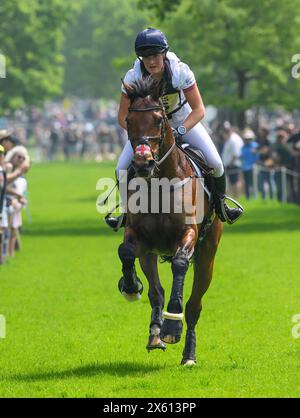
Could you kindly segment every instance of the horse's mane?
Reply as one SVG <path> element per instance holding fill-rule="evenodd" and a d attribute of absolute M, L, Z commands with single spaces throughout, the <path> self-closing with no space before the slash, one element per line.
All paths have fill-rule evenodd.
<path fill-rule="evenodd" d="M 140 79 L 127 85 L 123 83 L 131 103 L 135 100 L 139 98 L 145 98 L 149 96 L 154 100 L 157 101 L 161 96 L 163 88 L 163 83 L 158 81 L 154 79 L 150 76 Z"/>

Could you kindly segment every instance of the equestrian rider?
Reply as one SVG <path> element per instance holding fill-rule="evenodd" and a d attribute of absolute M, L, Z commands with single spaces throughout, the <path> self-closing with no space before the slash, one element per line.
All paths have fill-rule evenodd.
<path fill-rule="evenodd" d="M 201 151 L 205 158 L 207 163 L 213 170 L 215 189 L 213 193 L 216 212 L 222 221 L 231 224 L 238 220 L 244 212 L 240 206 L 231 209 L 226 203 L 226 179 L 222 160 L 212 140 L 201 122 L 205 113 L 204 105 L 193 73 L 187 65 L 179 60 L 174 53 L 169 51 L 169 46 L 165 35 L 159 30 L 149 27 L 138 34 L 135 41 L 135 50 L 137 58 L 132 69 L 128 71 L 124 79 L 124 83 L 133 83 L 142 78 L 150 76 L 159 81 L 163 79 L 165 86 L 164 92 L 161 98 L 163 104 L 171 125 L 176 131 L 176 135 L 183 137 L 183 142 L 188 143 L 191 147 Z M 116 170 L 118 178 L 120 170 L 127 170 L 133 158 L 133 150 L 129 140 L 121 153 Z M 126 121 L 130 102 L 123 85 L 118 116 L 119 124 L 127 130 Z M 111 228 L 116 229 L 121 225 L 120 218 L 111 217 L 105 220 Z"/>

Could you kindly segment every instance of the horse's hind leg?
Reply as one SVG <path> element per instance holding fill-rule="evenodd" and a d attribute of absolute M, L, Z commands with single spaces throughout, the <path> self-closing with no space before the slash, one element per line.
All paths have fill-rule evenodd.
<path fill-rule="evenodd" d="M 142 282 L 140 280 L 137 276 L 135 268 L 135 262 L 137 250 L 137 247 L 134 235 L 129 228 L 126 228 L 124 241 L 119 247 L 118 253 L 120 259 L 122 263 L 122 268 L 123 276 L 120 280 L 118 286 L 120 291 L 126 299 L 130 301 L 134 301 L 140 299 L 143 288 Z"/>
<path fill-rule="evenodd" d="M 162 324 L 162 311 L 164 304 L 164 290 L 161 285 L 158 274 L 157 263 L 157 256 L 153 254 L 148 254 L 140 257 L 139 259 L 141 267 L 149 283 L 149 290 L 148 295 L 152 309 L 151 313 L 150 332 L 148 343 L 146 347 L 148 351 L 155 349 L 161 349 L 165 350 L 166 348 L 165 344 L 161 341 L 160 336 L 160 331 Z"/>
<path fill-rule="evenodd" d="M 196 362 L 196 337 L 195 328 L 201 313 L 202 307 L 202 298 L 208 289 L 212 279 L 215 255 L 217 250 L 222 233 L 223 225 L 217 217 L 202 244 L 196 246 L 194 256 L 194 278 L 192 292 L 185 308 L 185 317 L 187 325 L 187 330 L 182 362 L 183 365 L 194 365 Z"/>

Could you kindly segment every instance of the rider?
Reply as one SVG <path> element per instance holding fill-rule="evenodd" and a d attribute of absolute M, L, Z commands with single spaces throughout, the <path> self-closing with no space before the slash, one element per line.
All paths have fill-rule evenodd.
<path fill-rule="evenodd" d="M 212 168 L 215 186 L 214 195 L 215 208 L 218 216 L 224 222 L 231 224 L 238 220 L 243 213 L 242 207 L 231 208 L 225 203 L 226 197 L 226 180 L 223 163 L 212 140 L 201 122 L 205 113 L 204 105 L 193 73 L 187 65 L 180 61 L 176 55 L 169 51 L 169 46 L 165 35 L 159 30 L 149 27 L 138 34 L 135 41 L 135 50 L 137 57 L 133 68 L 129 70 L 124 78 L 124 82 L 130 84 L 144 77 L 150 76 L 159 81 L 163 79 L 166 85 L 161 99 L 172 128 L 176 129 L 176 134 L 183 137 L 183 142 L 187 143 L 192 147 L 201 151 L 204 155 L 208 165 Z M 133 150 L 129 140 L 125 146 L 119 158 L 116 171 L 118 176 L 120 170 L 126 170 L 133 159 Z M 130 102 L 123 85 L 118 116 L 119 124 L 127 130 L 126 119 Z M 111 228 L 116 229 L 120 224 L 120 218 L 111 217 L 105 220 Z"/>

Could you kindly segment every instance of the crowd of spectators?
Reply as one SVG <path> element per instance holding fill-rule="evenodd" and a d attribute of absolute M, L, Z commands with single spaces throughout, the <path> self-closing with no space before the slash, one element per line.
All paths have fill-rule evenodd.
<path fill-rule="evenodd" d="M 267 196 L 271 199 L 276 197 L 280 202 L 284 201 L 296 203 L 300 203 L 300 131 L 293 122 L 279 124 L 272 132 L 269 127 L 263 125 L 259 127 L 256 133 L 249 127 L 240 132 L 228 122 L 225 122 L 218 131 L 219 147 L 227 174 L 230 188 L 229 193 L 235 196 L 240 195 L 242 191 L 248 199 L 259 194 L 264 200 Z"/>
<path fill-rule="evenodd" d="M 21 250 L 21 244 L 22 214 L 22 209 L 26 207 L 27 201 L 26 196 L 27 182 L 24 176 L 30 167 L 30 158 L 26 148 L 13 136 L 11 131 L 5 130 L 0 130 L 0 264 L 4 263 L 8 257 L 13 257 L 16 250 Z"/>
<path fill-rule="evenodd" d="M 5 126 L 13 129 L 16 135 L 30 150 L 35 161 L 40 161 L 63 160 L 68 161 L 74 159 L 90 160 L 95 159 L 99 162 L 106 159 L 110 160 L 114 160 L 124 145 L 126 138 L 123 130 L 116 125 L 117 103 L 113 102 L 99 103 L 96 101 L 90 101 L 78 100 L 71 102 L 66 100 L 61 103 L 47 103 L 42 110 L 34 108 L 29 110 L 15 112 L 13 117 L 6 119 Z"/>
<path fill-rule="evenodd" d="M 300 203 L 300 131 L 290 117 L 279 119 L 273 118 L 273 121 L 261 121 L 254 126 L 250 125 L 241 132 L 228 121 L 219 124 L 217 117 L 211 125 L 212 134 L 223 160 L 227 175 L 229 187 L 228 194 L 237 197 L 244 193 L 247 199 L 260 196 L 264 199 L 268 198 L 283 201 Z M 127 134 L 117 123 L 118 104 L 112 101 L 106 102 L 76 99 L 72 102 L 67 100 L 60 103 L 47 103 L 42 110 L 33 109 L 16 112 L 12 118 L 6 118 L 5 126 L 14 129 L 15 134 L 30 151 L 30 154 L 36 162 L 43 161 L 61 160 L 68 161 L 73 159 L 92 160 L 99 162 L 105 160 L 115 160 L 118 156 L 127 140 Z M 3 122 L 0 117 L 0 130 Z"/>

